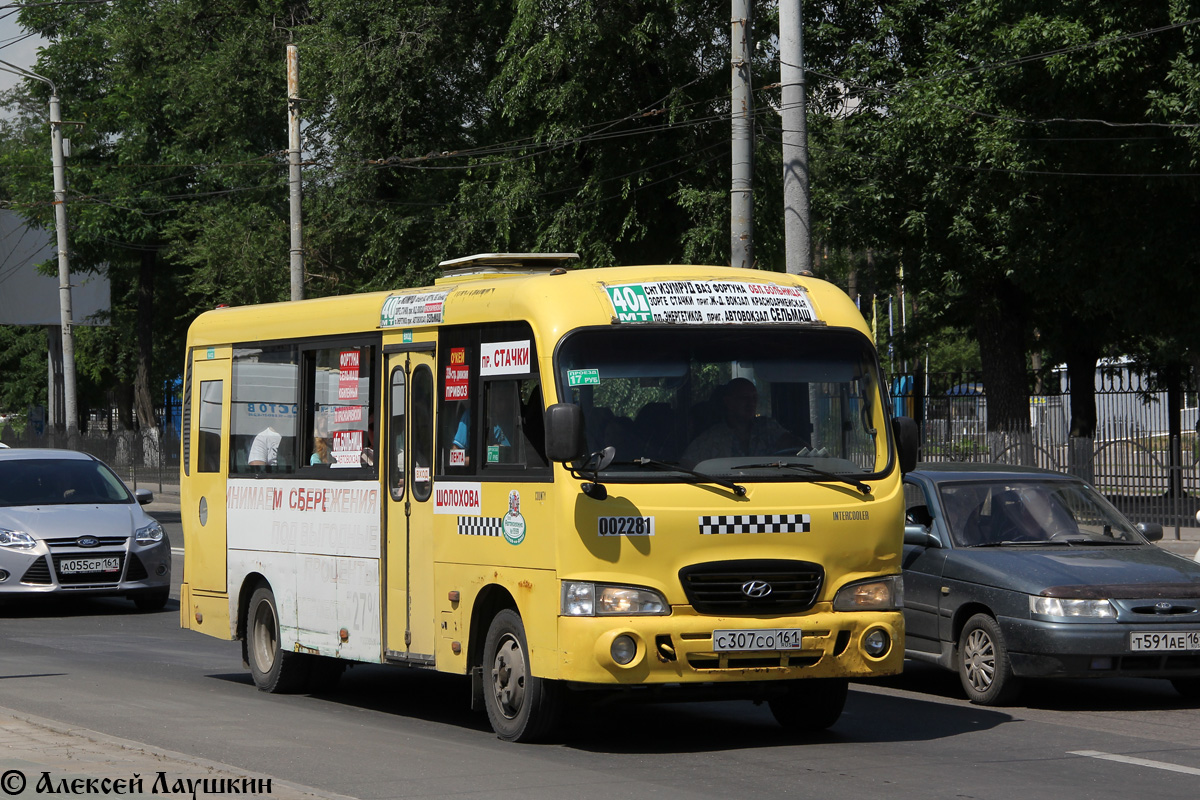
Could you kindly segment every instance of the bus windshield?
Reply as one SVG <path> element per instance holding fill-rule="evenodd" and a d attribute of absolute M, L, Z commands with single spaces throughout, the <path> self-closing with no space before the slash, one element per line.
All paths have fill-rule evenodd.
<path fill-rule="evenodd" d="M 857 331 L 734 327 L 698 329 L 692 326 L 675 329 L 632 327 L 581 330 L 565 338 L 558 349 L 557 366 L 561 401 L 579 404 L 584 412 L 588 453 L 614 446 L 617 456 L 604 474 L 606 480 L 647 479 L 668 474 L 671 467 L 754 480 L 820 480 L 821 472 L 860 477 L 885 471 L 888 461 L 888 440 L 877 365 L 870 342 Z"/>

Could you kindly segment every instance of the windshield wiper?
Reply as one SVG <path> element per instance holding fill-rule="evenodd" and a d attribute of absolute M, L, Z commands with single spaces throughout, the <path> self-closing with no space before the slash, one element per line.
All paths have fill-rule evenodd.
<path fill-rule="evenodd" d="M 633 459 L 631 463 L 643 466 L 650 466 L 666 471 L 681 472 L 696 478 L 701 481 L 715 484 L 731 490 L 738 497 L 746 497 L 747 491 L 745 487 L 731 481 L 671 464 L 646 457 Z"/>
<path fill-rule="evenodd" d="M 776 462 L 768 462 L 735 466 L 733 469 L 751 469 L 770 468 L 791 469 L 801 471 L 831 481 L 843 483 L 853 486 L 865 495 L 870 495 L 872 490 L 869 485 L 851 476 L 844 475 L 828 472 L 806 464 L 799 464 L 780 461 Z"/>
<path fill-rule="evenodd" d="M 1100 546 L 1123 545 L 1136 545 L 1141 543 L 1112 539 L 1099 539 L 1080 537 L 1074 537 L 1070 538 L 1052 540 L 1057 543 L 1064 542 L 1070 545 L 1091 545 Z"/>
<path fill-rule="evenodd" d="M 986 542 L 965 546 L 968 548 L 979 548 L 1006 547 L 1010 546 L 1014 547 L 1045 546 L 1062 543 L 1048 540 L 1003 540 L 1005 541 Z"/>

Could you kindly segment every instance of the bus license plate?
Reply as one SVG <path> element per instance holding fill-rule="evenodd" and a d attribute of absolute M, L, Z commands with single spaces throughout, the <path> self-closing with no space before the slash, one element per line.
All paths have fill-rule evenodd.
<path fill-rule="evenodd" d="M 120 558 L 113 557 L 111 558 L 87 558 L 65 559 L 60 561 L 58 569 L 61 574 L 72 574 L 102 572 L 116 572 L 120 570 Z"/>
<path fill-rule="evenodd" d="M 1200 650 L 1200 631 L 1164 631 L 1160 632 L 1135 632 L 1130 634 L 1130 647 L 1132 651 L 1172 652 Z"/>
<path fill-rule="evenodd" d="M 759 630 L 714 630 L 713 635 L 713 648 L 715 652 L 764 651 L 801 650 L 802 634 L 801 629 L 761 629 Z"/>

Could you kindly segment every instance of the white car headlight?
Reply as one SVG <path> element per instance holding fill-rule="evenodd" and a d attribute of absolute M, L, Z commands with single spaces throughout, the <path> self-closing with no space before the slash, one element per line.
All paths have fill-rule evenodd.
<path fill-rule="evenodd" d="M 31 535 L 25 532 L 6 529 L 0 529 L 0 547 L 19 549 L 29 549 L 37 546 L 37 540 Z"/>
<path fill-rule="evenodd" d="M 897 575 L 852 583 L 842 587 L 835 596 L 833 606 L 835 611 L 898 610 L 903 608 L 903 584 L 902 577 Z"/>
<path fill-rule="evenodd" d="M 1042 616 L 1065 618 L 1114 619 L 1117 611 L 1107 599 L 1071 599 L 1037 596 L 1029 596 L 1029 606 L 1031 613 Z"/>
<path fill-rule="evenodd" d="M 157 521 L 138 529 L 135 533 L 135 541 L 139 544 L 152 544 L 162 541 L 164 533 L 162 526 Z"/>
<path fill-rule="evenodd" d="M 668 615 L 670 610 L 663 596 L 654 590 L 640 587 L 601 584 L 579 581 L 563 581 L 561 593 L 561 613 L 565 616 L 646 615 Z"/>

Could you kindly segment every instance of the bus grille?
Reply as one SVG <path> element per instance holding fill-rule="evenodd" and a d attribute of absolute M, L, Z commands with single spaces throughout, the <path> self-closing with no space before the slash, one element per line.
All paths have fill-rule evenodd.
<path fill-rule="evenodd" d="M 812 607 L 820 593 L 824 577 L 823 566 L 812 562 L 783 560 L 744 560 L 691 565 L 680 570 L 681 583 L 691 605 L 699 613 L 717 615 L 772 615 L 802 612 Z M 757 597 L 749 595 L 761 593 L 761 586 L 750 585 L 760 581 L 770 587 L 770 591 Z"/>

